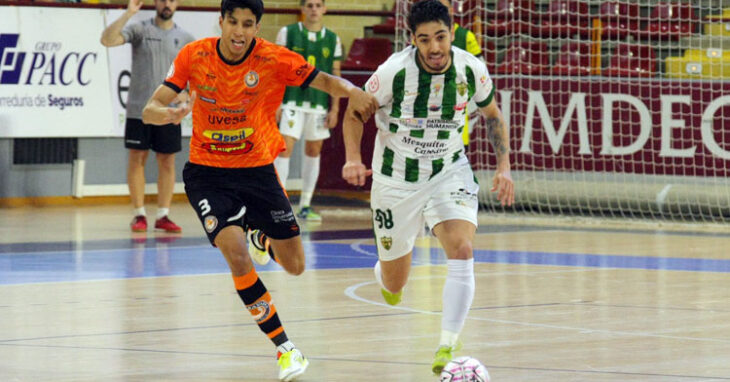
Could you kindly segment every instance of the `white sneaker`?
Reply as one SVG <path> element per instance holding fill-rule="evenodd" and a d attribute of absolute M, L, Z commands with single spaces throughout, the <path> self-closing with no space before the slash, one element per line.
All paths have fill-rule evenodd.
<path fill-rule="evenodd" d="M 257 263 L 261 265 L 265 265 L 269 262 L 271 258 L 268 252 L 268 248 L 265 244 L 261 242 L 262 233 L 258 230 L 247 230 L 248 249 L 249 253 L 252 259 Z"/>
<path fill-rule="evenodd" d="M 303 356 L 299 350 L 295 348 L 288 352 L 281 355 L 278 360 L 278 365 L 280 366 L 279 379 L 282 381 L 292 381 L 304 373 L 309 363 L 307 359 Z"/>

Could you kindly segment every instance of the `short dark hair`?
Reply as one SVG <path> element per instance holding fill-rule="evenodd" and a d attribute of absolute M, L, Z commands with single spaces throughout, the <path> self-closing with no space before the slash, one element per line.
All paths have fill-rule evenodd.
<path fill-rule="evenodd" d="M 413 4 L 407 19 L 408 25 L 413 34 L 419 24 L 435 21 L 441 21 L 449 28 L 451 28 L 451 20 L 448 8 L 442 4 L 439 0 L 424 0 Z"/>
<path fill-rule="evenodd" d="M 248 9 L 255 15 L 257 24 L 259 22 L 264 12 L 264 8 L 262 0 L 222 0 L 221 5 L 221 16 L 224 17 L 228 14 L 233 13 L 236 8 Z"/>
<path fill-rule="evenodd" d="M 304 6 L 306 2 L 306 0 L 300 0 L 300 6 Z M 323 5 L 325 4 L 325 0 L 322 0 Z"/>

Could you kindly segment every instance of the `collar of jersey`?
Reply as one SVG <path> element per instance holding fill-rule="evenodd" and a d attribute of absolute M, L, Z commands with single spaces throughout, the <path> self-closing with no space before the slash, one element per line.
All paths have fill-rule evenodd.
<path fill-rule="evenodd" d="M 223 56 L 221 51 L 220 50 L 220 44 L 221 38 L 218 38 L 216 42 L 216 49 L 218 56 L 222 61 L 228 65 L 232 65 L 230 66 L 241 64 L 250 54 L 254 48 L 256 44 L 256 38 L 252 41 L 251 45 L 247 51 L 241 59 L 237 61 L 233 62 L 228 60 Z"/>

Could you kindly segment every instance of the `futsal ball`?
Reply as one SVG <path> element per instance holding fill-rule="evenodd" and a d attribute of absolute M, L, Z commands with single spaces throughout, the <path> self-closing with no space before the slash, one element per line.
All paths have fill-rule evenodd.
<path fill-rule="evenodd" d="M 463 356 L 454 359 L 447 364 L 443 369 L 440 375 L 440 382 L 490 382 L 490 377 L 488 371 L 485 366 L 480 363 L 477 359 L 467 356 Z"/>

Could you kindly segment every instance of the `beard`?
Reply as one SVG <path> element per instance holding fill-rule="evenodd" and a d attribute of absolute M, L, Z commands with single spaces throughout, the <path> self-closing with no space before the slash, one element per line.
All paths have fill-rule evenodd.
<path fill-rule="evenodd" d="M 164 8 L 162 11 L 158 11 L 157 14 L 158 17 L 163 20 L 167 20 L 171 19 L 174 13 L 173 11 L 168 8 Z"/>

